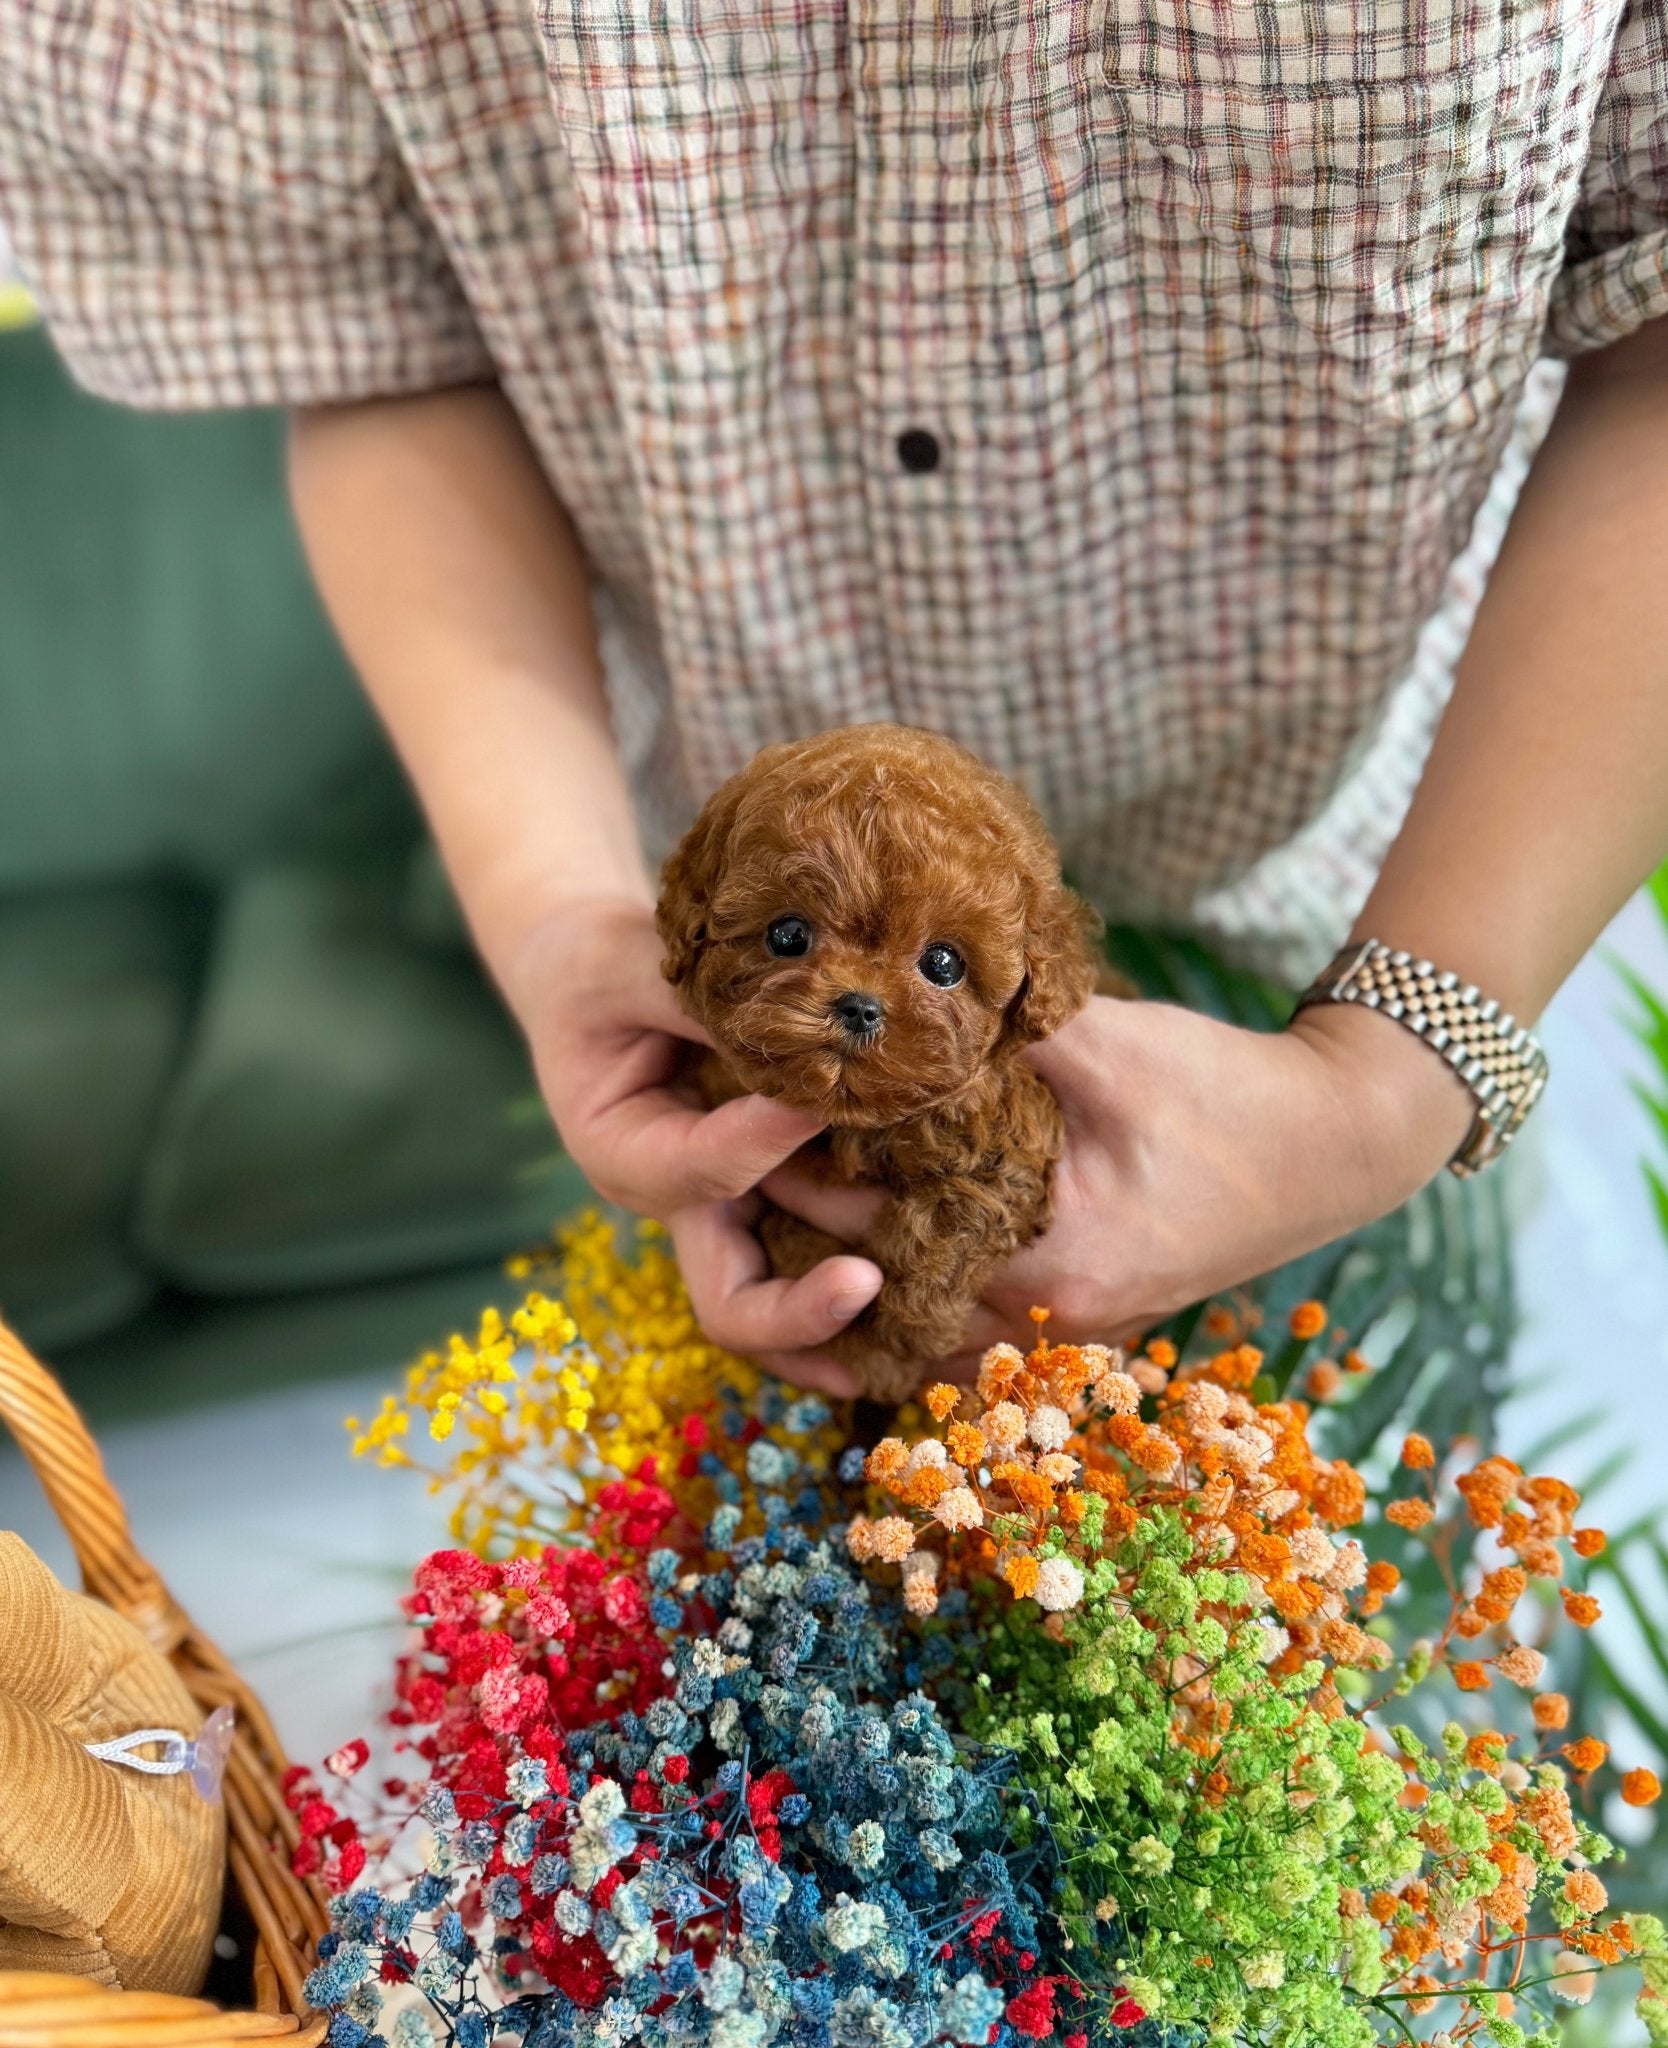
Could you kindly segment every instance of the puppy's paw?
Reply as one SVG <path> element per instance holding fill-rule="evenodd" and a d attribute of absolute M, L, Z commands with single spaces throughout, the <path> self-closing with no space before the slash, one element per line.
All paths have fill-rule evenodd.
<path fill-rule="evenodd" d="M 861 1326 L 865 1318 L 859 1318 L 857 1323 L 838 1335 L 826 1348 L 857 1378 L 862 1398 L 894 1408 L 912 1397 L 928 1376 L 931 1361 L 907 1355 L 883 1347 Z"/>
<path fill-rule="evenodd" d="M 931 1374 L 937 1362 L 957 1350 L 971 1304 L 939 1295 L 925 1314 L 911 1291 L 889 1280 L 876 1298 L 828 1347 L 856 1376 L 866 1398 L 895 1404 L 909 1398 Z"/>

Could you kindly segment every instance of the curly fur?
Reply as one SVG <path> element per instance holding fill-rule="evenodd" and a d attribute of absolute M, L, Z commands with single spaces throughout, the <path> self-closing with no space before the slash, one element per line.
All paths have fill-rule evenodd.
<path fill-rule="evenodd" d="M 1095 988 L 1100 964 L 1095 913 L 1061 882 L 1057 852 L 1024 794 L 957 744 L 918 730 L 872 723 L 769 748 L 716 792 L 665 867 L 658 917 L 668 978 L 718 1050 L 702 1058 L 697 1079 L 707 1102 L 757 1090 L 817 1114 L 829 1128 L 817 1155 L 832 1178 L 877 1183 L 889 1196 L 867 1248 L 887 1275 L 879 1297 L 831 1346 L 874 1398 L 902 1399 L 927 1363 L 957 1349 L 968 1313 L 994 1267 L 1046 1227 L 1063 1132 L 1056 1099 L 1018 1053 L 1074 1015 Z M 775 1273 L 795 1276 L 844 1246 L 784 1211 L 769 1210 L 758 1227 Z M 876 1037 L 855 1045 L 840 1027 L 832 1005 L 851 990 L 878 996 L 886 1018 Z M 932 942 L 952 944 L 967 962 L 965 981 L 949 990 L 932 985 L 916 964 Z M 815 937 L 803 958 L 777 958 L 766 948 L 766 930 L 788 914 L 806 919 Z"/>

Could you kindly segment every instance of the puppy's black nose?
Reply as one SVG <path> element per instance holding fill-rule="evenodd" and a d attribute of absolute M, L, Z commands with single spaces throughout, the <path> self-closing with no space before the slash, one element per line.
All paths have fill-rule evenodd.
<path fill-rule="evenodd" d="M 884 1009 L 879 999 L 870 994 L 859 992 L 847 992 L 836 999 L 832 1006 L 835 1015 L 844 1031 L 855 1039 L 873 1037 L 880 1029 L 884 1020 Z"/>

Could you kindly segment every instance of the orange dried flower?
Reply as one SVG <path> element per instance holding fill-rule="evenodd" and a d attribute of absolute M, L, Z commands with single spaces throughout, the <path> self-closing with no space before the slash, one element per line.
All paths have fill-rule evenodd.
<path fill-rule="evenodd" d="M 1545 1538 L 1531 1537 L 1524 1540 L 1516 1546 L 1520 1562 L 1531 1576 L 1558 1580 L 1563 1574 L 1563 1557 L 1555 1542 Z"/>
<path fill-rule="evenodd" d="M 1254 1531 L 1241 1537 L 1234 1560 L 1247 1570 L 1265 1581 L 1279 1578 L 1288 1570 L 1291 1562 L 1291 1546 L 1285 1537 L 1275 1533 Z"/>
<path fill-rule="evenodd" d="M 1002 1567 L 1002 1574 L 1016 1598 L 1028 1598 L 1034 1591 L 1038 1581 L 1040 1568 L 1037 1559 L 1028 1553 L 1018 1553 L 1008 1558 Z"/>
<path fill-rule="evenodd" d="M 1515 1928 L 1526 1920 L 1528 1912 L 1528 1899 L 1522 1888 L 1514 1883 L 1502 1883 L 1480 1901 L 1482 1908 L 1491 1918 L 1508 1927 Z"/>
<path fill-rule="evenodd" d="M 1378 1560 L 1369 1564 L 1365 1582 L 1369 1592 L 1381 1595 L 1391 1592 L 1401 1583 L 1400 1569 L 1390 1561 Z"/>
<path fill-rule="evenodd" d="M 1387 1890 L 1379 1890 L 1373 1894 L 1367 1904 L 1368 1914 L 1382 1926 L 1387 1925 L 1395 1918 L 1401 1903 L 1397 1895 Z"/>
<path fill-rule="evenodd" d="M 1324 1304 L 1312 1299 L 1298 1304 L 1292 1311 L 1290 1317 L 1290 1328 L 1292 1336 L 1302 1341 L 1308 1341 L 1319 1335 L 1327 1326 L 1327 1312 Z"/>
<path fill-rule="evenodd" d="M 1230 1390 L 1247 1391 L 1252 1385 L 1262 1364 L 1263 1354 L 1255 1346 L 1243 1345 L 1231 1350 L 1220 1353 L 1211 1360 L 1206 1368 L 1206 1377 Z"/>
<path fill-rule="evenodd" d="M 1558 1861 L 1565 1860 L 1579 1845 L 1579 1836 L 1567 1792 L 1560 1787 L 1547 1785 L 1527 1794 L 1520 1803 L 1520 1815 L 1535 1831 L 1547 1852 Z"/>
<path fill-rule="evenodd" d="M 1306 1390 L 1313 1400 L 1324 1403 L 1335 1397 L 1343 1383 L 1343 1372 L 1335 1361 L 1323 1359 L 1314 1365 L 1307 1377 Z"/>
<path fill-rule="evenodd" d="M 1160 1430 L 1143 1430 L 1138 1441 L 1129 1447 L 1129 1454 L 1133 1462 L 1146 1472 L 1155 1476 L 1164 1476 L 1179 1463 L 1180 1453 L 1174 1442 Z"/>
<path fill-rule="evenodd" d="M 1410 1533 L 1415 1533 L 1429 1524 L 1434 1518 L 1434 1510 L 1430 1503 L 1421 1499 L 1410 1498 L 1390 1502 L 1385 1509 L 1385 1516 L 1388 1521 Z"/>
<path fill-rule="evenodd" d="M 1276 1614 L 1286 1624 L 1306 1619 L 1318 1609 L 1325 1597 L 1323 1589 L 1310 1580 L 1286 1578 L 1278 1581 L 1268 1588 L 1270 1600 Z"/>
<path fill-rule="evenodd" d="M 1421 1974 L 1414 1979 L 1412 1988 L 1422 1995 L 1409 2000 L 1408 2009 L 1411 2014 L 1422 2017 L 1434 2009 L 1436 2004 L 1436 1996 L 1446 1988 L 1435 1978 L 1427 1974 Z M 1505 1994 L 1501 1994 L 1499 2008 L 1511 2002 Z"/>
<path fill-rule="evenodd" d="M 1596 1598 L 1586 1593 L 1580 1593 L 1565 1589 L 1561 1595 L 1564 1611 L 1571 1622 L 1580 1628 L 1590 1628 L 1601 1618 L 1602 1609 Z"/>
<path fill-rule="evenodd" d="M 1575 1530 L 1570 1540 L 1576 1553 L 1584 1559 L 1591 1559 L 1601 1554 L 1606 1549 L 1607 1537 L 1603 1530 L 1596 1527 L 1583 1527 Z"/>
<path fill-rule="evenodd" d="M 901 1440 L 896 1438 L 885 1438 L 870 1451 L 865 1462 L 865 1475 L 874 1484 L 888 1486 L 903 1472 L 907 1464 L 908 1452 Z"/>
<path fill-rule="evenodd" d="M 1550 1509 L 1571 1514 L 1580 1503 L 1581 1496 L 1578 1491 L 1563 1480 L 1549 1475 L 1522 1478 L 1516 1490 L 1523 1501 L 1534 1507 Z"/>
<path fill-rule="evenodd" d="M 1321 1627 L 1321 1646 L 1335 1662 L 1346 1666 L 1369 1667 L 1388 1661 L 1390 1653 L 1386 1645 L 1353 1623 L 1340 1620 L 1328 1620 Z"/>
<path fill-rule="evenodd" d="M 1590 1870 L 1578 1870 L 1570 1873 L 1565 1880 L 1564 1891 L 1565 1898 L 1582 1912 L 1590 1915 L 1602 1912 L 1608 1903 L 1608 1894 L 1601 1880 Z"/>
<path fill-rule="evenodd" d="M 1346 1527 L 1359 1522 L 1365 1513 L 1366 1493 L 1364 1479 L 1353 1467 L 1340 1460 L 1317 1477 L 1311 1497 L 1311 1506 L 1317 1517 L 1334 1527 Z"/>
<path fill-rule="evenodd" d="M 941 1382 L 928 1387 L 920 1398 L 936 1422 L 943 1422 L 956 1408 L 961 1398 L 961 1390 L 953 1385 Z"/>
<path fill-rule="evenodd" d="M 1352 1347 L 1345 1351 L 1341 1362 L 1345 1371 L 1353 1375 L 1364 1374 L 1371 1370 L 1371 1364 L 1359 1350 Z"/>
<path fill-rule="evenodd" d="M 1429 1439 L 1418 1433 L 1409 1433 L 1404 1440 L 1401 1453 L 1401 1461 L 1408 1469 L 1428 1469 L 1435 1465 L 1435 1450 Z"/>
<path fill-rule="evenodd" d="M 1527 1688 L 1539 1682 L 1545 1667 L 1544 1653 L 1528 1645 L 1514 1644 L 1496 1658 L 1497 1669 L 1512 1683 Z"/>
<path fill-rule="evenodd" d="M 1152 1338 L 1145 1346 L 1146 1354 L 1153 1364 L 1167 1371 L 1175 1366 L 1177 1359 L 1176 1347 L 1170 1340 L 1163 1338 Z"/>
<path fill-rule="evenodd" d="M 1620 1963 L 1624 1952 L 1621 1943 L 1608 1934 L 1594 1929 L 1582 1931 L 1573 1930 L 1565 1937 L 1570 1945 L 1604 1966 L 1613 1966 Z"/>
<path fill-rule="evenodd" d="M 1566 1696 L 1557 1692 L 1548 1692 L 1537 1696 L 1532 1705 L 1532 1715 L 1537 1728 L 1545 1732 L 1560 1731 L 1567 1727 L 1570 1714 L 1570 1703 Z"/>
<path fill-rule="evenodd" d="M 1636 1807 L 1644 1807 L 1655 1803 L 1661 1795 L 1661 1786 L 1654 1772 L 1644 1767 L 1637 1767 L 1624 1774 L 1621 1784 L 1621 1796 L 1626 1804 Z"/>
<path fill-rule="evenodd" d="M 1464 1754 L 1467 1767 L 1495 1774 L 1502 1768 L 1507 1739 L 1497 1730 L 1482 1730 L 1473 1734 L 1467 1742 Z"/>
<path fill-rule="evenodd" d="M 1455 1482 L 1457 1489 L 1465 1500 L 1472 1521 L 1479 1527 L 1497 1527 L 1501 1524 L 1512 1489 L 1511 1479 L 1492 1461 L 1487 1461 L 1470 1473 L 1460 1475 Z"/>
<path fill-rule="evenodd" d="M 1490 1689 L 1491 1683 L 1490 1675 L 1482 1663 L 1473 1661 L 1462 1661 L 1451 1664 L 1452 1675 L 1456 1684 L 1461 1691 L 1468 1692 Z"/>
<path fill-rule="evenodd" d="M 959 1466 L 970 1469 L 980 1464 L 986 1454 L 987 1446 L 983 1433 L 974 1425 L 963 1422 L 953 1422 L 946 1433 L 946 1448 L 951 1459 Z"/>
<path fill-rule="evenodd" d="M 1562 1753 L 1576 1772 L 1583 1775 L 1589 1774 L 1602 1766 L 1609 1754 L 1608 1745 L 1593 1736 L 1583 1736 L 1563 1748 Z"/>
<path fill-rule="evenodd" d="M 1005 1476 L 1010 1491 L 1022 1507 L 1035 1514 L 1045 1514 L 1052 1508 L 1054 1496 L 1051 1484 L 1039 1474 L 1016 1465 L 1009 1465 L 998 1469 L 998 1476 Z"/>
<path fill-rule="evenodd" d="M 1113 1446 L 1126 1454 L 1130 1454 L 1146 1434 L 1146 1426 L 1137 1415 L 1117 1414 L 1110 1417 L 1105 1425 L 1106 1436 Z"/>
<path fill-rule="evenodd" d="M 923 1509 L 931 1508 L 948 1489 L 951 1483 L 949 1475 L 941 1465 L 923 1464 L 897 1482 L 892 1490 L 904 1504 Z"/>

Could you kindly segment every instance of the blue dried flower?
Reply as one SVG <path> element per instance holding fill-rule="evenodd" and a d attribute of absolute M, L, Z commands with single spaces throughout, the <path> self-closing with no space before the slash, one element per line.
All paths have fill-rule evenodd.
<path fill-rule="evenodd" d="M 937 2018 L 938 2029 L 952 2041 L 968 2048 L 984 2048 L 992 2030 L 1003 2018 L 1003 2000 L 1000 1992 L 989 1986 L 976 1972 L 970 1971 L 959 1978 L 940 2002 Z"/>
<path fill-rule="evenodd" d="M 457 1812 L 451 1791 L 442 1786 L 431 1786 L 417 1806 L 419 1814 L 438 1830 L 449 1830 L 457 1825 Z"/>

